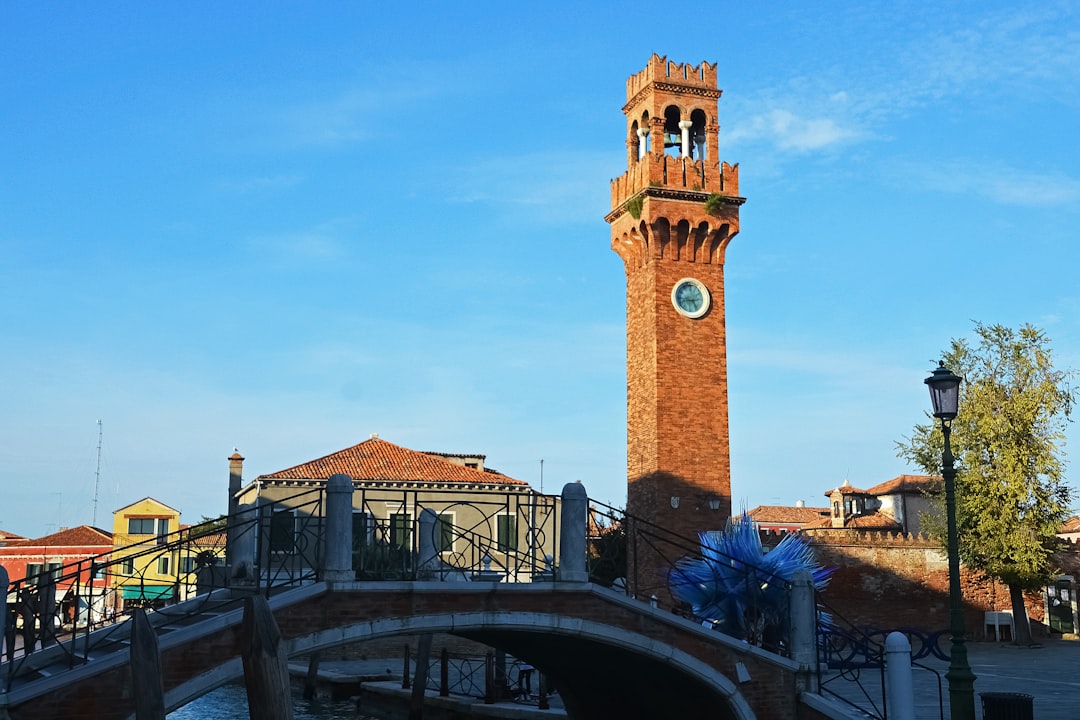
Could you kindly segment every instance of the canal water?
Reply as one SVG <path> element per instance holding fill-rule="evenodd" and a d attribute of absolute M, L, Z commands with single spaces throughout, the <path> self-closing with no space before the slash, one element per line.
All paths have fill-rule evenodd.
<path fill-rule="evenodd" d="M 208 694 L 169 714 L 166 720 L 248 720 L 249 716 L 245 687 L 239 683 L 230 683 Z M 341 701 L 307 701 L 294 692 L 294 720 L 395 720 L 390 716 L 375 716 L 359 713 L 354 703 L 347 700 Z"/>

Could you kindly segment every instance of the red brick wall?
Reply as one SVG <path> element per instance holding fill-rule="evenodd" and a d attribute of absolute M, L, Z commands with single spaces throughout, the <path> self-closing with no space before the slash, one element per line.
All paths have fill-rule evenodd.
<path fill-rule="evenodd" d="M 948 569 L 945 555 L 937 542 L 927 539 L 845 531 L 822 533 L 811 537 L 819 562 L 826 566 L 837 568 L 822 596 L 824 601 L 852 623 L 881 629 L 907 627 L 930 631 L 946 629 L 949 623 Z M 961 567 L 961 581 L 967 631 L 975 639 L 985 638 L 984 612 L 1011 610 L 1008 586 Z M 1033 637 L 1045 637 L 1043 595 L 1039 592 L 1027 593 L 1027 609 L 1032 626 Z M 1073 545 L 1058 557 L 1058 564 L 1067 572 L 1080 573 L 1080 546 Z"/>

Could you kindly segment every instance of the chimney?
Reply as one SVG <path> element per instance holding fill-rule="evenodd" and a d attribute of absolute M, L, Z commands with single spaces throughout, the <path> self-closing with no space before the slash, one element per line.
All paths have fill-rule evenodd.
<path fill-rule="evenodd" d="M 244 457 L 240 455 L 235 447 L 234 452 L 229 458 L 229 491 L 228 512 L 229 516 L 235 514 L 238 508 L 237 494 L 242 486 L 242 473 Z"/>
<path fill-rule="evenodd" d="M 797 508 L 805 508 L 806 506 L 805 501 L 803 500 L 797 500 L 795 506 Z"/>

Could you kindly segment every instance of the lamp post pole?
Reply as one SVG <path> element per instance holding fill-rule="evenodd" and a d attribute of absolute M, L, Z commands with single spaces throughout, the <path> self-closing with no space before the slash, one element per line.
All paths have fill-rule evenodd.
<path fill-rule="evenodd" d="M 950 624 L 951 638 L 950 665 L 946 675 L 949 685 L 951 720 L 975 720 L 974 685 L 975 676 L 970 668 L 965 640 L 965 623 L 963 611 L 956 513 L 955 482 L 956 473 L 950 443 L 951 428 L 949 420 L 941 420 L 944 439 L 943 461 L 943 475 L 945 486 L 947 518 L 947 547 L 950 593 Z"/>
<path fill-rule="evenodd" d="M 975 720 L 974 685 L 975 676 L 970 668 L 965 640 L 965 624 L 963 612 L 957 524 L 955 483 L 956 473 L 950 441 L 951 437 L 951 422 L 958 414 L 958 394 L 961 378 L 955 375 L 941 364 L 925 382 L 929 386 L 934 409 L 934 416 L 941 419 L 944 444 L 942 458 L 942 473 L 945 487 L 947 522 L 947 547 L 949 583 L 951 648 L 949 669 L 946 674 L 949 686 L 951 720 Z"/>

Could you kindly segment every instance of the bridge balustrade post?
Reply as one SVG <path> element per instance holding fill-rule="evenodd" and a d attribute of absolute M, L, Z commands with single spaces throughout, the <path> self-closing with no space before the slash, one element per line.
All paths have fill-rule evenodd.
<path fill-rule="evenodd" d="M 42 647 L 57 643 L 55 622 L 56 608 L 56 577 L 50 572 L 48 579 L 38 587 L 39 601 L 38 607 L 41 626 L 40 639 Z"/>
<path fill-rule="evenodd" d="M 556 575 L 556 580 L 562 582 L 588 582 L 586 541 L 587 535 L 588 499 L 587 492 L 581 483 L 569 483 L 564 486 L 562 493 L 562 510 L 559 543 L 559 564 Z"/>
<path fill-rule="evenodd" d="M 890 720 L 915 720 L 915 711 L 911 659 L 911 643 L 904 634 L 894 631 L 887 636 L 885 643 L 886 666 L 885 670 L 886 696 L 886 706 Z"/>
<path fill-rule="evenodd" d="M 800 569 L 793 574 L 789 610 L 790 615 L 791 651 L 791 659 L 799 665 L 796 675 L 796 686 L 799 691 L 818 692 L 818 673 L 817 660 L 815 590 L 812 574 L 808 570 Z"/>
<path fill-rule="evenodd" d="M 228 581 L 229 587 L 249 587 L 257 584 L 258 576 L 256 557 L 257 553 L 257 535 L 258 505 L 257 501 L 239 504 L 236 513 L 230 520 L 227 542 L 233 551 L 229 554 Z"/>
<path fill-rule="evenodd" d="M 439 554 L 435 544 L 436 525 L 438 520 L 436 513 L 431 508 L 424 508 L 420 514 L 418 522 L 418 538 L 419 554 L 417 571 L 419 580 L 435 577 L 439 561 Z"/>
<path fill-rule="evenodd" d="M 329 582 L 354 580 L 356 576 L 352 563 L 352 517 L 354 488 L 352 479 L 347 475 L 338 473 L 331 476 L 327 481 L 326 490 L 324 549 L 325 566 L 322 579 Z"/>

